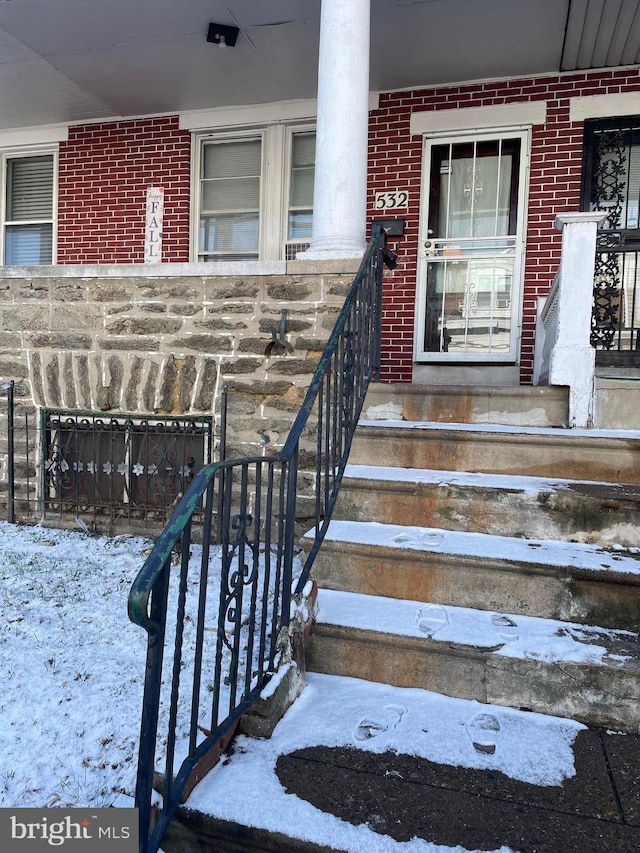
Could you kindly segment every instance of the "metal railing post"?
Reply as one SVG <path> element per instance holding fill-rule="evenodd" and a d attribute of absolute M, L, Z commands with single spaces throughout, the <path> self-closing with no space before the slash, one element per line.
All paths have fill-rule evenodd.
<path fill-rule="evenodd" d="M 3 386 L 7 391 L 7 440 L 8 444 L 7 467 L 7 475 L 8 479 L 7 488 L 7 521 L 13 524 L 15 521 L 15 454 L 14 421 L 14 400 L 15 382 L 12 380 Z"/>

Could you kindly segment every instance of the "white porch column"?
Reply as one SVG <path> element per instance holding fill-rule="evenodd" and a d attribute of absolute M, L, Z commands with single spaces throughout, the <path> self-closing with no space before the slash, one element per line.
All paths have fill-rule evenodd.
<path fill-rule="evenodd" d="M 595 350 L 590 343 L 597 226 L 606 218 L 606 212 L 562 213 L 556 217 L 555 226 L 562 231 L 562 250 L 558 293 L 556 341 L 551 353 L 549 369 L 549 384 L 569 386 L 569 406 L 570 426 L 587 427 L 592 425 L 595 369 Z"/>
<path fill-rule="evenodd" d="M 366 197 L 369 79 L 370 0 L 322 0 L 318 80 L 316 154 L 312 238 L 310 248 L 299 256 L 308 259 L 354 258 L 363 255 L 366 243 Z"/>

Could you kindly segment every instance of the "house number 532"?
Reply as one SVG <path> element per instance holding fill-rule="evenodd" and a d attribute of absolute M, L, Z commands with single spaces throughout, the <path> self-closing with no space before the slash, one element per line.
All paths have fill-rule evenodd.
<path fill-rule="evenodd" d="M 409 193 L 406 191 L 394 190 L 396 191 L 390 191 L 377 193 L 375 199 L 375 208 L 378 210 L 400 208 L 408 207 Z"/>

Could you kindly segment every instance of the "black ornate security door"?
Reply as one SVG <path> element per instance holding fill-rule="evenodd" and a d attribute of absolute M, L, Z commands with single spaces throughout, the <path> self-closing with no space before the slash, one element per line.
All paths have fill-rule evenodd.
<path fill-rule="evenodd" d="M 594 282 L 591 342 L 597 351 L 597 363 L 613 365 L 640 364 L 640 116 L 624 120 L 590 121 L 585 123 L 585 163 L 582 196 L 582 209 L 604 211 L 608 215 L 601 227 L 597 238 Z"/>

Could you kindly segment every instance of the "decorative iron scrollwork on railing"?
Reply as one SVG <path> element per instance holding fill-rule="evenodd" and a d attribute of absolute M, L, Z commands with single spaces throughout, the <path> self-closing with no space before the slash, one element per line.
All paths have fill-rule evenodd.
<path fill-rule="evenodd" d="M 148 632 L 147 657 L 136 793 L 139 816 L 141 853 L 156 852 L 174 813 L 212 753 L 230 736 L 242 714 L 252 705 L 276 671 L 291 618 L 292 593 L 302 591 L 329 524 L 370 379 L 380 366 L 382 265 L 395 266 L 395 255 L 386 249 L 384 231 L 377 225 L 360 268 L 353 282 L 284 446 L 278 455 L 219 462 L 201 468 L 175 510 L 130 590 L 129 617 Z M 309 553 L 294 579 L 295 545 L 298 536 L 299 480 L 306 482 L 313 521 Z M 162 805 L 151 822 L 156 760 L 161 770 Z M 192 527 L 195 511 L 204 505 L 198 546 L 193 542 Z M 186 635 L 191 636 L 194 644 L 187 649 Z M 302 458 L 306 461 L 304 473 L 298 470 Z M 179 568 L 175 566 L 176 550 L 179 554 Z"/>

